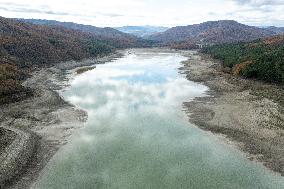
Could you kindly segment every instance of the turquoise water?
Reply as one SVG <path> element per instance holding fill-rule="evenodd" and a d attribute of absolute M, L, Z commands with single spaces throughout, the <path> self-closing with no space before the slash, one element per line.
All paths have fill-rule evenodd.
<path fill-rule="evenodd" d="M 207 87 L 187 80 L 178 71 L 180 62 L 187 59 L 178 53 L 156 52 L 149 50 L 131 50 L 131 54 L 126 53 L 125 57 L 103 65 L 98 65 L 96 69 L 77 76 L 72 80 L 71 85 L 64 93 L 65 98 L 72 103 L 86 110 L 89 116 L 87 125 L 72 137 L 70 142 L 60 150 L 49 164 L 37 186 L 42 189 L 179 189 L 255 189 L 284 188 L 284 177 L 277 176 L 265 169 L 262 165 L 249 161 L 238 151 L 229 146 L 207 132 L 201 130 L 188 122 L 185 114 L 182 110 L 182 102 L 191 100 L 196 97 L 205 95 Z"/>

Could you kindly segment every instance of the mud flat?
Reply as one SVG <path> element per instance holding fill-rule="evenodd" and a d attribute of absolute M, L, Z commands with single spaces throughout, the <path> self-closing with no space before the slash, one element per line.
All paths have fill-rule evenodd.
<path fill-rule="evenodd" d="M 208 130 L 214 133 L 222 134 L 238 145 L 240 149 L 246 152 L 249 159 L 259 161 L 272 170 L 279 173 L 284 177 L 284 117 L 283 96 L 284 92 L 283 87 L 237 77 L 227 74 L 222 70 L 220 62 L 216 61 L 205 55 L 193 51 L 189 53 L 189 60 L 184 62 L 183 68 L 181 68 L 181 72 L 186 74 L 186 77 L 190 80 L 203 83 L 210 88 L 207 97 L 197 98 L 191 102 L 184 103 L 189 116 L 190 121 L 205 130 Z"/>
<path fill-rule="evenodd" d="M 61 146 L 68 142 L 68 139 L 75 129 L 83 127 L 84 123 L 87 119 L 87 115 L 85 111 L 79 109 L 64 101 L 60 95 L 60 91 L 68 86 L 68 82 L 76 72 L 76 68 L 81 67 L 92 66 L 96 64 L 104 63 L 112 60 L 121 57 L 121 53 L 116 53 L 105 57 L 94 59 L 90 59 L 79 62 L 71 61 L 57 64 L 53 67 L 41 69 L 34 72 L 31 77 L 24 82 L 23 85 L 32 88 L 34 92 L 33 96 L 23 101 L 5 105 L 1 105 L 0 110 L 0 134 L 1 138 L 0 142 L 1 146 L 0 151 L 0 188 L 20 188 L 22 189 L 29 188 L 34 181 L 38 178 L 40 172 Z"/>

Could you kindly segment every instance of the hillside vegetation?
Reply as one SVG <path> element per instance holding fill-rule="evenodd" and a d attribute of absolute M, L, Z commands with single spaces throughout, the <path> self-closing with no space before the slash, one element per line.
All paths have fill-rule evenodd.
<path fill-rule="evenodd" d="M 272 27 L 266 28 L 260 28 L 252 26 L 245 25 L 232 20 L 221 20 L 219 21 L 211 21 L 193 25 L 183 26 L 174 27 L 164 32 L 152 35 L 148 37 L 149 39 L 158 41 L 158 42 L 176 49 L 191 49 L 200 47 L 200 45 L 205 46 L 209 46 L 214 44 L 218 44 L 240 42 L 247 42 L 261 38 L 272 36 L 281 33 L 281 28 Z"/>
<path fill-rule="evenodd" d="M 52 63 L 69 60 L 80 60 L 80 59 L 107 53 L 111 52 L 113 47 L 110 46 L 96 39 L 88 33 L 79 32 L 74 30 L 67 29 L 63 27 L 51 27 L 35 25 L 4 18 L 0 18 L 0 61 L 3 63 L 13 63 L 20 67 L 28 67 L 32 65 L 38 65 Z"/>
<path fill-rule="evenodd" d="M 265 81 L 275 83 L 284 84 L 284 35 L 281 35 L 255 41 L 248 43 L 241 43 L 229 44 L 217 45 L 210 47 L 204 48 L 202 51 L 205 53 L 210 54 L 214 58 L 222 60 L 224 67 L 230 68 L 231 72 L 236 75 L 239 75 L 250 78 L 254 78 Z"/>
<path fill-rule="evenodd" d="M 0 104 L 12 102 L 20 100 L 30 95 L 31 91 L 21 86 L 22 81 L 27 78 L 31 70 L 40 67 L 50 66 L 62 61 L 75 60 L 105 55 L 112 52 L 116 48 L 135 47 L 141 45 L 140 41 L 135 38 L 134 41 L 132 36 L 128 38 L 127 34 L 122 34 L 125 38 L 116 38 L 116 36 L 109 33 L 105 30 L 103 30 L 104 35 L 113 36 L 111 37 L 101 37 L 101 34 L 97 34 L 90 32 L 85 32 L 56 25 L 37 25 L 16 20 L 0 17 Z"/>
<path fill-rule="evenodd" d="M 56 27 L 57 26 L 79 31 L 82 32 L 91 34 L 94 38 L 104 42 L 105 43 L 114 47 L 119 48 L 124 48 L 143 47 L 147 47 L 151 45 L 150 41 L 147 41 L 137 37 L 136 36 L 125 33 L 113 28 L 107 27 L 103 28 L 97 27 L 91 25 L 87 25 L 79 24 L 71 22 L 61 22 L 53 20 L 31 19 L 16 19 L 23 22 L 46 26 Z"/>

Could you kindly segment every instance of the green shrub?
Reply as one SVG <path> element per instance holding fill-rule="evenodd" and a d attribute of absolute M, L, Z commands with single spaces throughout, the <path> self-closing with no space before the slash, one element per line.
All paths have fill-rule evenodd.
<path fill-rule="evenodd" d="M 205 53 L 210 54 L 214 58 L 219 59 L 223 62 L 223 66 L 226 67 L 232 68 L 236 65 L 247 61 L 251 61 L 253 63 L 247 65 L 240 73 L 243 77 L 254 78 L 268 82 L 279 83 L 284 84 L 284 45 L 282 42 L 269 44 L 265 43 L 259 40 L 249 43 L 224 44 L 208 47 L 202 50 Z"/>

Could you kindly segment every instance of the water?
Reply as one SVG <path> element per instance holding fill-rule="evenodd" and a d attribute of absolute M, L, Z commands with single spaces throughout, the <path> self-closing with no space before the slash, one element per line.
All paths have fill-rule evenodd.
<path fill-rule="evenodd" d="M 239 152 L 212 135 L 199 129 L 188 122 L 185 114 L 182 110 L 182 102 L 191 100 L 195 97 L 204 95 L 208 87 L 186 80 L 178 71 L 181 61 L 187 59 L 178 53 L 156 52 L 149 50 L 132 50 L 131 54 L 126 55 L 125 57 L 103 65 L 98 65 L 96 69 L 75 77 L 70 87 L 64 94 L 66 99 L 86 110 L 90 114 L 86 127 L 73 136 L 69 144 L 62 148 L 49 164 L 37 188 L 44 189 L 173 189 L 255 189 L 284 188 L 284 182 L 283 177 L 277 176 L 265 169 L 262 165 L 249 161 Z"/>

